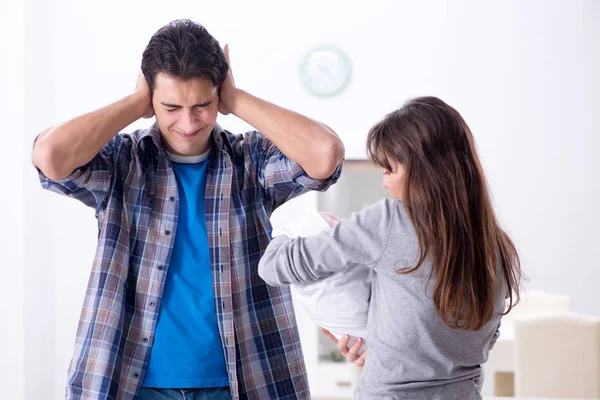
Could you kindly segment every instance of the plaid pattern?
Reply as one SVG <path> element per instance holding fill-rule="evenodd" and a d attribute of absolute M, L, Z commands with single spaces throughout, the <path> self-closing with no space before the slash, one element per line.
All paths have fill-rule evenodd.
<path fill-rule="evenodd" d="M 78 329 L 73 359 L 70 366 L 66 397 L 70 399 L 133 399 L 140 388 L 148 361 L 177 224 L 179 200 L 176 180 L 168 158 L 162 149 L 159 130 L 156 125 L 148 129 L 115 136 L 92 161 L 62 181 L 50 181 L 40 171 L 40 179 L 44 188 L 72 197 L 95 209 L 99 225 L 98 245 Z M 212 135 L 213 144 L 208 166 L 205 203 L 217 314 L 233 398 L 238 399 L 304 399 L 310 397 L 306 374 L 289 288 L 268 287 L 257 275 L 257 265 L 271 237 L 270 215 L 280 204 L 308 190 L 326 190 L 341 174 L 341 164 L 330 179 L 322 181 L 311 179 L 298 164 L 288 159 L 266 138 L 258 132 L 235 135 L 216 126 Z"/>

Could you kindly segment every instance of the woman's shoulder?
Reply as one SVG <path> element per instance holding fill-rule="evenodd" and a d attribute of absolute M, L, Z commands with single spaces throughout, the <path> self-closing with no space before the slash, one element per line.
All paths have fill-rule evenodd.
<path fill-rule="evenodd" d="M 366 207 L 356 214 L 357 218 L 380 219 L 384 219 L 388 221 L 399 215 L 405 214 L 404 206 L 402 201 L 391 197 L 386 197 Z"/>
<path fill-rule="evenodd" d="M 404 219 L 402 215 L 405 212 L 401 201 L 393 198 L 385 198 L 362 209 L 361 211 L 353 213 L 350 217 L 348 222 L 350 226 L 354 227 L 359 230 L 373 233 L 385 231 L 385 234 L 389 233 L 391 229 L 394 225 L 398 225 L 398 221 Z"/>

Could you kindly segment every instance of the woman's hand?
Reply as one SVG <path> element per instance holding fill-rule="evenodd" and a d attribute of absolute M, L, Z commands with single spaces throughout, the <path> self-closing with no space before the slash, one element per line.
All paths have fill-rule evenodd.
<path fill-rule="evenodd" d="M 319 329 L 334 343 L 336 343 L 338 349 L 348 362 L 352 363 L 359 367 L 364 367 L 367 351 L 364 351 L 359 357 L 358 353 L 364 342 L 364 339 L 358 338 L 352 347 L 348 348 L 348 343 L 350 336 L 345 334 L 340 341 L 332 334 L 327 330 L 323 328 Z"/>

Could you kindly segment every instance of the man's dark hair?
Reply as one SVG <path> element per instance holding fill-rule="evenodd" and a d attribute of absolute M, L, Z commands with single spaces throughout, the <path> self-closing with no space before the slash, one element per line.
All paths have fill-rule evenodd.
<path fill-rule="evenodd" d="M 227 76 L 228 65 L 223 51 L 218 42 L 201 24 L 185 19 L 173 21 L 159 29 L 152 37 L 143 53 L 141 68 L 152 93 L 154 91 L 156 74 L 163 72 L 174 78 L 185 80 L 201 77 L 208 79 L 216 86 L 220 86 Z"/>

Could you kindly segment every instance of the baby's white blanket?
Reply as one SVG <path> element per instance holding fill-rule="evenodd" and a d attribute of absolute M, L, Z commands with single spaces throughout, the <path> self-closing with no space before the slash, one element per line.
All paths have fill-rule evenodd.
<path fill-rule="evenodd" d="M 345 334 L 350 335 L 349 348 L 355 342 L 358 337 L 365 338 L 369 302 L 371 293 L 371 270 L 363 266 L 354 265 L 346 270 L 339 272 L 319 281 L 303 284 L 292 284 L 292 289 L 303 305 L 308 315 L 318 326 L 327 330 L 339 339 Z M 279 231 L 274 231 L 273 236 L 284 234 L 291 238 L 312 236 L 324 230 L 332 228 L 340 219 L 331 213 L 321 213 L 314 211 L 306 214 L 290 222 Z M 364 345 L 360 352 L 364 351 Z"/>

